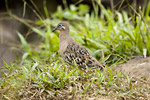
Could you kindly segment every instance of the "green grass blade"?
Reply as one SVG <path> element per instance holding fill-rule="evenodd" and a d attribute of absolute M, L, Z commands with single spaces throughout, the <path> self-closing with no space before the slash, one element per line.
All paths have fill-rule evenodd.
<path fill-rule="evenodd" d="M 26 52 L 29 52 L 27 53 L 31 54 L 31 51 L 29 46 L 27 42 L 23 36 L 18 32 L 17 33 L 23 46 Z"/>

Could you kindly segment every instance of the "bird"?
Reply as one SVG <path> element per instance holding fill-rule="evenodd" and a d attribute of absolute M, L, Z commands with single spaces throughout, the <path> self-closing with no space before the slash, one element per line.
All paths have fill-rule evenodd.
<path fill-rule="evenodd" d="M 69 33 L 70 31 L 69 24 L 65 21 L 62 22 L 60 22 L 56 27 L 52 29 L 52 32 L 56 32 L 54 31 L 58 30 L 60 31 L 59 38 L 59 51 L 61 56 L 64 60 L 70 64 L 73 64 L 74 62 L 75 61 L 78 67 L 85 68 L 99 68 L 102 72 L 104 68 L 104 66 L 97 61 L 88 51 L 86 48 L 74 40 L 73 39 Z"/>

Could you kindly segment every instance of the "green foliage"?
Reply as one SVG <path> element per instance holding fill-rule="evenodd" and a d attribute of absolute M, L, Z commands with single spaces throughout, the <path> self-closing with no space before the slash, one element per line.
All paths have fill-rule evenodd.
<path fill-rule="evenodd" d="M 149 37 L 148 32 L 149 34 L 148 27 L 147 27 L 149 23 L 147 23 L 143 20 L 141 18 L 142 15 L 137 16 L 135 20 L 136 25 L 133 25 L 131 21 L 135 19 L 131 19 L 126 12 L 117 12 L 113 13 L 109 10 L 105 9 L 98 1 L 98 5 L 95 5 L 95 12 L 92 12 L 90 16 L 87 9 L 85 5 L 77 7 L 73 5 L 70 6 L 70 9 L 67 9 L 63 10 L 59 5 L 57 12 L 56 12 L 52 15 L 54 19 L 57 18 L 63 19 L 64 18 L 70 20 L 74 20 L 70 22 L 71 30 L 71 34 L 74 39 L 80 43 L 88 48 L 93 55 L 99 59 L 99 58 L 103 56 L 104 57 L 100 60 L 104 59 L 109 56 L 105 62 L 110 65 L 115 63 L 116 62 L 124 62 L 136 55 L 143 55 L 143 49 L 147 49 L 147 56 L 150 55 L 149 44 Z M 100 17 L 96 14 L 98 6 L 101 10 Z M 78 11 L 78 10 L 82 12 L 82 14 L 76 12 Z"/>
<path fill-rule="evenodd" d="M 139 13 L 133 20 L 134 17 L 130 17 L 125 11 L 121 12 L 115 11 L 114 13 L 109 10 L 110 9 L 105 9 L 102 4 L 99 1 L 93 2 L 94 8 L 94 12 L 92 11 L 90 15 L 89 13 L 90 9 L 88 5 L 82 4 L 78 5 L 80 6 L 70 5 L 70 7 L 63 10 L 61 6 L 58 6 L 57 12 L 51 15 L 53 20 L 48 19 L 42 20 L 37 20 L 34 24 L 40 26 L 44 26 L 46 27 L 41 29 L 38 27 L 36 27 L 30 25 L 32 30 L 38 34 L 42 36 L 45 41 L 44 46 L 45 44 L 44 48 L 47 49 L 50 54 L 48 55 L 51 55 L 58 50 L 59 45 L 58 44 L 59 42 L 58 35 L 54 33 L 51 33 L 51 27 L 50 29 L 51 24 L 54 27 L 60 22 L 64 19 L 67 19 L 70 25 L 71 32 L 70 33 L 75 40 L 85 46 L 93 55 L 95 57 L 104 63 L 104 62 L 109 65 L 111 65 L 115 63 L 120 63 L 124 62 L 137 55 L 143 55 L 143 49 L 147 49 L 147 56 L 150 55 L 150 48 L 149 50 L 150 45 L 149 41 L 148 41 L 150 37 L 148 34 L 149 34 L 148 23 L 147 19 L 150 17 L 146 16 L 144 20 L 141 15 L 144 15 Z M 44 10 L 47 18 L 49 16 L 48 11 L 46 5 L 44 5 Z M 98 14 L 100 8 L 101 10 L 100 17 Z M 135 25 L 131 23 L 134 19 L 136 21 L 132 23 L 136 23 Z M 148 13 L 149 9 L 149 7 L 146 11 L 146 15 Z"/>
<path fill-rule="evenodd" d="M 29 54 L 31 54 L 31 52 L 30 48 L 28 44 L 22 35 L 18 32 L 17 33 L 23 46 L 25 51 Z"/>

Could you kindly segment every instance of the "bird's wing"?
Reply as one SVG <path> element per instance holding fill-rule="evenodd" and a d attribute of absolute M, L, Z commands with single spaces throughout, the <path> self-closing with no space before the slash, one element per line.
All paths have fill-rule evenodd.
<path fill-rule="evenodd" d="M 102 69 L 103 69 L 103 66 L 93 57 L 91 55 L 85 48 L 86 47 L 84 47 L 79 44 L 73 43 L 69 43 L 67 47 L 63 53 L 63 58 L 69 63 L 73 63 L 74 60 L 78 66 L 85 68 L 86 66 L 89 67 L 98 67 Z"/>

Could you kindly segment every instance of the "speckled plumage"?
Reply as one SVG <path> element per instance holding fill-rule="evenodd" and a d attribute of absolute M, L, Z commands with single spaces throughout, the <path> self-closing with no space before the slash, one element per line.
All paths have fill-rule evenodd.
<path fill-rule="evenodd" d="M 75 61 L 78 66 L 83 68 L 90 67 L 100 68 L 100 70 L 103 70 L 104 67 L 86 50 L 86 48 L 72 39 L 69 33 L 69 26 L 66 22 L 62 22 L 58 24 L 56 28 L 53 29 L 53 33 L 56 30 L 60 30 L 59 39 L 60 37 L 59 46 L 60 44 L 59 49 L 59 51 L 61 55 L 65 61 L 71 64 Z"/>

